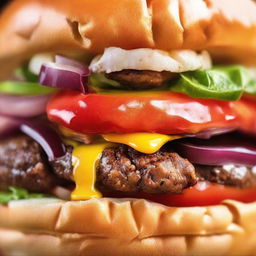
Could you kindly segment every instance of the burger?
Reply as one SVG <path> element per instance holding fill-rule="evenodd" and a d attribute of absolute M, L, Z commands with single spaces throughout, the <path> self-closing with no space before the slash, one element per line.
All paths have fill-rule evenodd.
<path fill-rule="evenodd" d="M 251 0 L 93 0 L 17 0 L 11 2 L 0 14 L 0 248 L 5 255 L 87 255 L 146 255 L 256 255 L 256 247 L 256 29 L 256 3 Z"/>

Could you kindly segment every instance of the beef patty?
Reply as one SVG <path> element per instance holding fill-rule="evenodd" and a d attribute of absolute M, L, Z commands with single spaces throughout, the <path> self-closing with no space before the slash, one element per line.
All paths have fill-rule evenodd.
<path fill-rule="evenodd" d="M 112 190 L 116 190 L 126 192 L 135 192 L 142 191 L 148 193 L 181 193 L 183 189 L 196 184 L 197 182 L 197 177 L 193 165 L 187 160 L 180 157 L 177 153 L 164 151 L 159 151 L 154 154 L 147 155 L 139 152 L 127 146 L 119 145 L 120 146 L 105 149 L 103 153 L 97 169 L 97 179 L 99 186 Z"/>
<path fill-rule="evenodd" d="M 114 72 L 104 75 L 108 78 L 116 81 L 129 88 L 134 89 L 146 89 L 159 87 L 165 82 L 177 76 L 177 74 L 165 71 L 161 72 L 144 70 L 134 70 L 126 69 L 128 70 L 117 71 L 119 72 Z"/>
<path fill-rule="evenodd" d="M 252 167 L 246 166 L 241 166 L 230 164 L 226 164 L 228 165 L 220 166 L 209 166 L 197 165 L 195 166 L 197 174 L 200 180 L 205 180 L 216 183 L 226 185 L 234 186 L 242 188 L 247 188 L 251 187 L 256 186 L 256 166 Z"/>
<path fill-rule="evenodd" d="M 128 192 L 136 192 L 140 191 L 148 193 L 180 193 L 186 188 L 195 185 L 198 180 L 205 180 L 222 184 L 241 187 L 241 188 L 256 186 L 256 167 L 250 167 L 233 165 L 217 166 L 209 166 L 193 165 L 187 160 L 179 156 L 178 154 L 167 149 L 163 149 L 153 154 L 144 154 L 124 145 L 120 144 L 115 147 L 107 148 L 103 151 L 101 158 L 97 167 L 97 186 L 103 190 L 112 190 Z M 16 186 L 21 187 L 33 192 L 49 192 L 56 185 L 64 185 L 73 184 L 72 147 L 68 145 L 66 155 L 49 163 L 42 149 L 37 143 L 30 138 L 24 135 L 19 135 L 15 137 L 5 139 L 0 141 L 0 189 L 4 190 L 11 186 Z"/>
<path fill-rule="evenodd" d="M 49 192 L 54 186 L 59 185 L 64 185 L 66 182 L 53 173 L 51 164 L 49 164 L 47 158 L 38 143 L 37 143 L 29 137 L 24 135 L 19 135 L 17 136 L 0 140 L 0 189 L 3 190 L 7 189 L 10 186 L 14 186 L 21 187 L 27 189 L 32 192 Z M 59 171 L 65 167 L 60 168 L 62 163 L 57 162 L 55 165 Z"/>

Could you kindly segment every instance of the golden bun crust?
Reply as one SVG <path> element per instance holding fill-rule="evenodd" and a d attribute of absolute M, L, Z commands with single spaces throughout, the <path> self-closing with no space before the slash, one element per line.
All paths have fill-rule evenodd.
<path fill-rule="evenodd" d="M 256 222 L 255 218 L 256 212 L 256 203 L 245 204 L 229 200 L 224 202 L 217 206 L 181 208 L 169 207 L 141 199 L 114 199 L 104 198 L 78 202 L 68 202 L 52 199 L 40 199 L 12 202 L 7 206 L 0 206 L 0 248 L 8 254 L 13 255 L 18 252 L 27 255 L 54 255 L 79 255 L 94 256 L 115 255 L 122 256 L 159 255 L 163 256 L 178 255 L 256 255 Z"/>
<path fill-rule="evenodd" d="M 180 49 L 193 49 L 198 50 L 207 49 L 220 60 L 250 63 L 256 63 L 256 3 L 251 0 L 236 0 L 235 5 L 233 0 L 110 0 L 106 1 L 98 0 L 16 0 L 7 7 L 0 17 L 0 70 L 5 73 L 23 60 L 38 52 L 98 53 L 103 52 L 104 48 L 114 46 L 127 49 L 142 48 L 156 48 L 165 50 Z"/>

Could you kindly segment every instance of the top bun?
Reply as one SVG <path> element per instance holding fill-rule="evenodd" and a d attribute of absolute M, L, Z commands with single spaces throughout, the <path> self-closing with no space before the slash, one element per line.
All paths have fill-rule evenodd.
<path fill-rule="evenodd" d="M 252 64 L 256 64 L 256 3 L 251 0 L 129 0 L 111 0 L 105 1 L 97 0 L 15 0 L 7 7 L 0 17 L 0 70 L 9 69 L 25 59 L 38 52 L 79 53 L 100 53 L 107 47 L 114 46 L 126 49 L 143 48 L 155 48 L 169 51 L 175 49 L 209 50 L 218 61 L 225 61 Z"/>

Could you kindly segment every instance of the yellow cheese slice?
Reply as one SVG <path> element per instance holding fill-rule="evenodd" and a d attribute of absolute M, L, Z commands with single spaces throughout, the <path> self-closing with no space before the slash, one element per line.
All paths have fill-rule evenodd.
<path fill-rule="evenodd" d="M 105 134 L 101 136 L 105 139 L 105 140 L 110 142 L 121 143 L 129 146 L 140 152 L 148 154 L 151 154 L 156 152 L 166 143 L 171 140 L 177 139 L 181 137 L 179 136 L 172 136 L 154 133 L 131 133 L 129 134 Z"/>
<path fill-rule="evenodd" d="M 71 196 L 72 200 L 85 200 L 93 198 L 99 198 L 103 195 L 95 188 L 96 174 L 96 167 L 97 163 L 100 158 L 102 153 L 105 148 L 110 146 L 112 144 L 104 142 L 106 143 L 103 143 L 75 146 L 73 153 L 74 179 L 75 179 L 76 187 Z M 156 152 L 167 142 L 181 137 L 178 136 L 172 136 L 153 133 L 132 133 L 130 134 L 106 134 L 102 136 L 106 141 L 125 144 L 143 153 L 151 154 Z"/>

